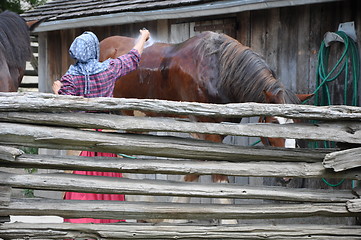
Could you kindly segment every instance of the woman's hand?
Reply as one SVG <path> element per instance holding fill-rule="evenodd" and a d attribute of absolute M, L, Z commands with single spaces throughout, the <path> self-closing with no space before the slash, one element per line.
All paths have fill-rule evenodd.
<path fill-rule="evenodd" d="M 148 30 L 144 28 L 140 30 L 141 38 L 144 38 L 146 42 L 149 38 L 150 36 L 150 34 L 149 30 Z"/>
<path fill-rule="evenodd" d="M 140 32 L 141 35 L 140 36 L 137 40 L 137 41 L 134 47 L 133 48 L 137 50 L 138 50 L 139 53 L 142 54 L 144 48 L 145 42 L 149 39 L 150 35 L 150 32 L 146 29 L 141 29 Z"/>
<path fill-rule="evenodd" d="M 58 80 L 57 80 L 53 83 L 52 87 L 52 91 L 53 89 L 54 94 L 58 95 L 58 91 L 61 89 L 62 85 L 62 83 Z"/>

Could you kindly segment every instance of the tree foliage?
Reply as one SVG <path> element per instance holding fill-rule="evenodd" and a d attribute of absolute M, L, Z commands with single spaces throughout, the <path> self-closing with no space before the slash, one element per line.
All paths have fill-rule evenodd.
<path fill-rule="evenodd" d="M 45 4 L 47 0 L 1 0 L 0 3 L 0 12 L 7 10 L 9 10 L 17 13 L 20 14 L 24 12 L 40 5 Z"/>

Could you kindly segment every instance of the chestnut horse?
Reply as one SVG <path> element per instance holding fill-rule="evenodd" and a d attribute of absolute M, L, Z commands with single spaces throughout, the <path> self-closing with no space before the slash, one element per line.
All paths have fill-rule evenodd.
<path fill-rule="evenodd" d="M 30 22 L 26 23 L 24 19 L 17 14 L 9 11 L 0 13 L 0 92 L 13 92 L 17 91 L 25 72 L 26 65 L 26 61 L 30 60 L 32 52 L 30 42 L 30 32 L 44 20 Z"/>
<path fill-rule="evenodd" d="M 138 69 L 119 79 L 116 84 L 114 91 L 114 97 L 123 98 L 139 98 L 160 99 L 178 101 L 191 101 L 207 103 L 217 103 L 221 104 L 250 102 L 283 104 L 288 103 L 298 104 L 311 95 L 297 95 L 285 88 L 283 84 L 275 78 L 275 74 L 266 63 L 261 56 L 248 47 L 243 45 L 236 40 L 226 35 L 212 32 L 204 32 L 178 44 L 155 43 L 144 49 Z M 100 42 L 100 60 L 103 61 L 109 58 L 115 58 L 128 52 L 134 45 L 136 39 L 118 36 L 112 36 Z M 191 116 L 192 120 L 197 121 L 218 122 L 225 121 L 240 122 L 241 119 L 219 119 Z M 224 136 L 214 135 L 200 135 L 202 139 L 218 142 L 222 142 Z M 285 139 L 274 139 L 268 138 L 269 145 L 278 146 L 285 145 Z M 214 175 L 212 181 L 226 183 L 229 179 L 225 176 Z M 186 175 L 184 181 L 198 181 L 198 175 Z M 266 118 L 270 121 L 277 120 L 274 118 Z M 130 111 L 125 114 L 132 114 Z M 287 121 L 279 118 L 283 122 Z"/>
<path fill-rule="evenodd" d="M 159 99 L 179 101 L 192 101 L 208 103 L 254 102 L 267 103 L 292 103 L 297 104 L 309 98 L 312 94 L 295 94 L 288 90 L 275 78 L 275 74 L 258 54 L 229 36 L 212 32 L 204 32 L 182 43 L 176 44 L 156 43 L 144 49 L 141 62 L 138 69 L 121 78 L 115 85 L 114 97 Z M 100 61 L 120 56 L 128 52 L 134 45 L 136 39 L 120 36 L 113 36 L 100 41 Z M 263 144 L 280 147 L 285 146 L 285 140 L 270 138 Z M 259 120 L 266 122 L 286 123 L 292 121 L 273 117 L 266 117 Z M 225 119 L 211 119 L 202 117 L 191 117 L 195 120 L 215 122 L 224 121 Z M 222 136 L 207 135 L 202 138 L 219 142 L 223 140 Z M 240 122 L 240 119 L 226 119 L 228 121 Z"/>

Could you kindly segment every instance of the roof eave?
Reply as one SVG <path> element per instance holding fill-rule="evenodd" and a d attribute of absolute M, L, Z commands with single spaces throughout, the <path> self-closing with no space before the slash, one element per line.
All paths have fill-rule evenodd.
<path fill-rule="evenodd" d="M 96 26 L 119 25 L 137 22 L 141 22 L 166 19 L 180 19 L 216 15 L 228 14 L 246 11 L 265 9 L 281 7 L 294 6 L 330 2 L 342 1 L 340 0 L 271 0 L 248 1 L 231 0 L 225 1 L 215 2 L 192 6 L 147 11 L 137 12 L 126 12 L 111 14 L 79 18 L 51 21 L 42 23 L 39 27 L 36 28 L 34 32 L 43 32 L 83 27 Z"/>

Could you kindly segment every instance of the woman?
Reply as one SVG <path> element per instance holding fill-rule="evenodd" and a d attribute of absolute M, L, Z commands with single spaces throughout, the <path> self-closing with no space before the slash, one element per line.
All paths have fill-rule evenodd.
<path fill-rule="evenodd" d="M 109 59 L 103 62 L 99 62 L 99 41 L 95 34 L 91 32 L 86 32 L 76 38 L 71 45 L 69 50 L 70 56 L 76 60 L 76 63 L 70 67 L 60 81 L 55 81 L 53 85 L 54 94 L 82 96 L 87 98 L 98 97 L 112 97 L 113 93 L 114 85 L 117 79 L 136 69 L 140 61 L 141 54 L 144 48 L 144 45 L 150 35 L 149 30 L 140 30 L 140 36 L 134 47 L 129 53 L 114 59 Z M 124 201 L 124 195 L 116 194 L 102 194 L 88 193 L 66 192 L 64 198 L 68 200 L 105 200 Z M 113 223 L 125 220 L 81 218 L 82 219 L 64 219 L 65 222 L 80 223 Z M 122 173 L 86 171 L 74 171 L 73 174 L 91 175 L 113 177 L 122 177 Z M 82 151 L 79 156 L 95 157 L 93 156 L 112 157 L 116 157 L 116 154 L 110 153 L 105 153 Z"/>

